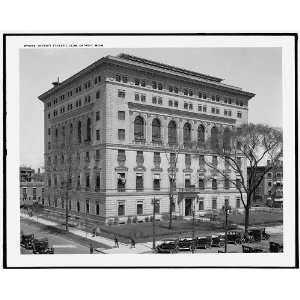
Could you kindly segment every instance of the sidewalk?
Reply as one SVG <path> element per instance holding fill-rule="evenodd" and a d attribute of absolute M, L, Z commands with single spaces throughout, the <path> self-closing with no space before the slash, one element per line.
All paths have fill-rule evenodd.
<path fill-rule="evenodd" d="M 107 238 L 99 236 L 94 236 L 90 233 L 73 227 L 69 228 L 69 232 L 75 235 L 89 239 L 90 241 L 94 241 L 102 244 L 108 247 L 108 249 L 104 248 L 96 248 L 95 250 L 102 253 L 107 254 L 133 254 L 152 253 L 152 242 L 144 243 L 137 243 L 134 248 L 130 248 L 130 244 L 127 244 L 119 242 L 119 248 L 115 248 L 114 240 Z M 61 225 L 53 221 L 48 220 L 35 216 L 31 217 L 23 213 L 19 214 L 22 218 L 30 220 L 48 226 L 55 227 L 59 227 L 57 226 Z"/>

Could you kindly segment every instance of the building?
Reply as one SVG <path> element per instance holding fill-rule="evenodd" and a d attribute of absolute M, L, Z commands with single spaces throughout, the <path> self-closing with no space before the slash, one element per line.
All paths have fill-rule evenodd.
<path fill-rule="evenodd" d="M 252 201 L 252 206 L 263 206 L 278 207 L 282 207 L 283 201 L 283 162 L 281 158 L 277 164 L 268 171 L 266 170 L 270 168 L 270 161 L 267 161 L 267 165 L 263 166 L 259 166 L 257 169 L 257 178 L 262 176 L 264 176 L 260 184 L 255 191 Z M 249 176 L 249 168 L 247 168 L 248 174 Z"/>
<path fill-rule="evenodd" d="M 113 219 L 125 223 L 131 216 L 142 220 L 153 213 L 152 200 L 157 199 L 156 213 L 161 216 L 169 212 L 170 175 L 176 175 L 172 208 L 175 215 L 191 216 L 193 208 L 196 213 L 210 209 L 220 209 L 226 201 L 234 208 L 240 206 L 239 192 L 232 186 L 223 184 L 223 180 L 215 174 L 211 180 L 211 172 L 205 167 L 204 160 L 212 159 L 222 167 L 218 158 L 201 148 L 210 136 L 220 137 L 227 127 L 231 129 L 248 120 L 248 101 L 255 95 L 237 87 L 225 84 L 222 79 L 121 53 L 118 57 L 110 56 L 104 57 L 62 82 L 56 82 L 52 88 L 38 97 L 44 104 L 45 156 L 46 175 L 45 204 L 53 207 L 64 208 L 67 194 L 69 209 L 75 213 L 91 214 L 99 217 L 99 221 L 109 222 Z M 243 171 L 247 172 L 245 161 L 241 158 Z M 199 147 L 191 147 L 194 141 Z M 189 193 L 190 187 L 194 187 L 193 193 Z M 186 192 L 177 197 L 180 190 Z M 231 171 L 231 176 L 237 176 Z"/>
<path fill-rule="evenodd" d="M 43 174 L 40 173 L 40 169 L 38 169 L 38 173 L 35 173 L 35 170 L 29 167 L 22 166 L 21 168 L 20 166 L 20 205 L 31 205 L 35 202 L 38 202 L 42 204 L 44 203 L 44 183 Z"/>

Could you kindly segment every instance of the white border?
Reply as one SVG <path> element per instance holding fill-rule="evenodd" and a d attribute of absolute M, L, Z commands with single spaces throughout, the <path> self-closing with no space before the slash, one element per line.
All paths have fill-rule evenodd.
<path fill-rule="evenodd" d="M 295 194 L 295 155 L 294 151 L 295 147 L 295 114 L 294 37 L 290 36 L 136 36 L 14 36 L 6 36 L 7 96 L 6 100 L 7 108 L 7 213 L 7 262 L 9 267 L 70 266 L 89 266 L 93 267 L 118 266 L 248 266 L 270 266 L 285 267 L 294 266 L 295 252 L 294 240 L 295 236 L 294 204 Z M 284 196 L 289 200 L 284 202 L 284 253 L 274 254 L 262 254 L 248 255 L 236 253 L 223 255 L 217 254 L 189 255 L 140 255 L 126 254 L 100 255 L 64 255 L 42 256 L 20 255 L 19 246 L 19 155 L 19 139 L 14 137 L 19 137 L 19 87 L 19 50 L 24 44 L 55 43 L 63 44 L 72 42 L 81 43 L 101 43 L 106 48 L 129 48 L 218 47 L 282 47 L 283 95 L 283 121 L 284 143 Z"/>

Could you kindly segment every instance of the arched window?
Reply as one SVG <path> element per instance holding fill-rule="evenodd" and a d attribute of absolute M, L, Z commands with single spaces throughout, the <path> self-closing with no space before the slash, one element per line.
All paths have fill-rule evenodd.
<path fill-rule="evenodd" d="M 70 135 L 72 138 L 73 132 L 73 124 L 71 122 L 70 127 Z"/>
<path fill-rule="evenodd" d="M 135 119 L 134 124 L 134 134 L 135 140 L 143 140 L 144 138 L 144 120 L 141 116 L 137 116 Z"/>
<path fill-rule="evenodd" d="M 81 121 L 79 121 L 78 124 L 78 131 L 77 129 L 78 137 L 78 143 L 81 143 L 82 139 L 81 134 Z"/>
<path fill-rule="evenodd" d="M 211 145 L 213 149 L 217 149 L 218 147 L 218 129 L 214 126 L 213 128 L 212 126 L 211 133 Z"/>
<path fill-rule="evenodd" d="M 55 136 L 57 139 L 58 135 L 58 129 L 56 127 L 55 132 Z"/>
<path fill-rule="evenodd" d="M 91 120 L 89 117 L 87 120 L 87 141 L 91 141 Z"/>
<path fill-rule="evenodd" d="M 205 127 L 202 125 L 201 124 L 198 128 L 198 144 L 201 144 L 205 142 Z"/>
<path fill-rule="evenodd" d="M 227 127 L 226 127 L 223 134 L 223 148 L 229 150 L 231 145 L 231 132 L 229 128 Z"/>
<path fill-rule="evenodd" d="M 168 143 L 171 144 L 176 144 L 177 142 L 177 126 L 175 122 L 176 121 L 170 121 L 168 125 Z"/>
<path fill-rule="evenodd" d="M 185 124 L 183 128 L 183 132 L 184 144 L 187 145 L 185 144 L 190 144 L 191 142 L 191 125 L 189 123 L 185 123 Z"/>
<path fill-rule="evenodd" d="M 152 122 L 152 141 L 160 141 L 161 137 L 161 125 L 159 120 L 158 119 L 154 119 Z"/>

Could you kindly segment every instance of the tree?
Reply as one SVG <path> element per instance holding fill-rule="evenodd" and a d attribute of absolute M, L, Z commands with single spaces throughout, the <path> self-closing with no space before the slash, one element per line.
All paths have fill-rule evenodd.
<path fill-rule="evenodd" d="M 218 174 L 225 180 L 229 181 L 239 192 L 241 200 L 245 210 L 245 218 L 244 222 L 245 232 L 248 232 L 250 210 L 252 203 L 252 198 L 256 189 L 262 181 L 266 173 L 267 173 L 276 166 L 283 152 L 283 140 L 282 131 L 263 124 L 242 124 L 241 126 L 233 130 L 226 128 L 223 133 L 223 139 L 217 130 L 213 130 L 208 144 L 213 156 L 217 157 L 217 163 L 220 159 L 223 163 L 224 168 L 220 168 L 220 164 L 216 164 L 215 158 L 211 161 L 205 160 L 205 164 L 210 168 L 212 173 Z M 263 172 L 258 172 L 258 168 L 267 158 L 269 162 Z M 235 172 L 236 178 L 230 177 L 230 169 Z M 247 176 L 247 166 L 248 168 L 248 179 Z"/>

